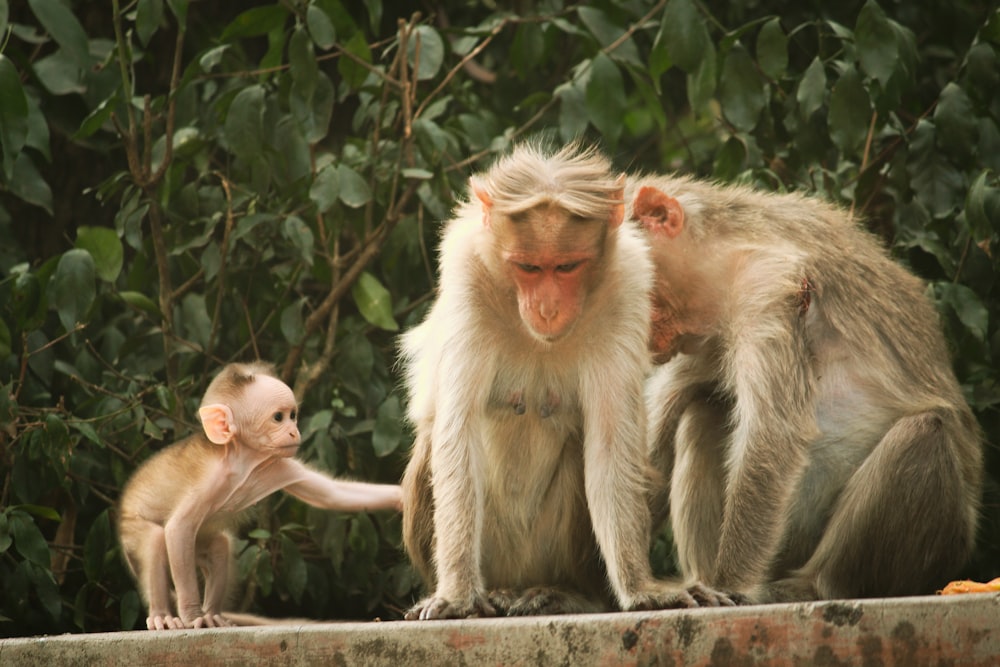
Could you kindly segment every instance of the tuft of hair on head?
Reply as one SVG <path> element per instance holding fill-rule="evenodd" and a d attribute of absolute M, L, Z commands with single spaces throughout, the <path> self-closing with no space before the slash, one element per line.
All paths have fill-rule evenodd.
<path fill-rule="evenodd" d="M 478 177 L 490 197 L 494 210 L 505 215 L 513 215 L 543 204 L 554 204 L 576 216 L 587 219 L 606 219 L 613 206 L 621 201 L 621 183 L 612 171 L 610 162 L 596 146 L 584 146 L 581 141 L 574 141 L 554 151 L 549 141 L 534 140 L 517 144 L 510 153 L 501 157 L 484 173 Z"/>
<path fill-rule="evenodd" d="M 274 365 L 268 362 L 258 360 L 250 362 L 237 362 L 226 365 L 213 379 L 207 388 L 201 403 L 202 406 L 222 402 L 233 397 L 255 381 L 258 376 L 266 376 L 278 378 Z"/>

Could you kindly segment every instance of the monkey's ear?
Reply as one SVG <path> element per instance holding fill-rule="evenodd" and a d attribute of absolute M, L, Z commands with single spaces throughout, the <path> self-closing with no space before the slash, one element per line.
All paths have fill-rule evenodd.
<path fill-rule="evenodd" d="M 199 408 L 199 415 L 206 435 L 210 441 L 216 444 L 226 444 L 233 438 L 236 432 L 236 427 L 232 410 L 226 404 L 211 404 Z"/>
<path fill-rule="evenodd" d="M 625 174 L 621 174 L 616 182 L 617 190 L 612 194 L 612 198 L 615 202 L 612 208 L 608 222 L 609 228 L 613 229 L 619 227 L 623 221 L 625 213 L 624 208 L 624 200 Z"/>
<path fill-rule="evenodd" d="M 634 215 L 647 230 L 656 233 L 664 233 L 670 238 L 675 238 L 683 231 L 685 216 L 683 206 L 674 198 L 653 187 L 642 187 L 636 196 L 633 206 Z"/>
<path fill-rule="evenodd" d="M 472 192 L 481 202 L 483 209 L 483 223 L 485 227 L 490 228 L 490 212 L 493 203 L 482 182 L 477 177 L 470 177 L 469 186 Z"/>

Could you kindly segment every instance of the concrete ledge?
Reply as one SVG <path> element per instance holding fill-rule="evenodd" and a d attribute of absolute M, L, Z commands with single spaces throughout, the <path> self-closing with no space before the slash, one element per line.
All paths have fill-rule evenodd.
<path fill-rule="evenodd" d="M 0 640 L 0 665 L 15 667 L 48 667 L 70 665 L 126 666 L 130 667 L 274 664 L 285 665 L 443 666 L 450 665 L 818 665 L 1000 665 L 1000 593 L 958 596 L 836 601 L 717 609 L 429 622 L 338 623 L 192 631 L 104 633 Z"/>

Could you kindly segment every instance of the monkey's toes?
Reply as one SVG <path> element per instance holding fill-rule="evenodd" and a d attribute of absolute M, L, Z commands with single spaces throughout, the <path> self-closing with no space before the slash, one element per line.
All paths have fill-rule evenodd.
<path fill-rule="evenodd" d="M 704 607 L 733 606 L 737 606 L 750 604 L 750 599 L 746 596 L 742 594 L 734 592 L 717 590 L 700 583 L 697 583 L 688 587 L 688 592 L 697 601 L 697 606 Z"/>

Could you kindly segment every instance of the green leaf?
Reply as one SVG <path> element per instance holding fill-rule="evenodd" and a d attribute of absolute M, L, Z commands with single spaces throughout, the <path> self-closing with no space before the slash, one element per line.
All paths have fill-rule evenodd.
<path fill-rule="evenodd" d="M 225 28 L 220 38 L 221 42 L 228 42 L 243 38 L 262 35 L 283 27 L 289 15 L 284 6 L 280 2 L 250 9 L 242 13 Z"/>
<path fill-rule="evenodd" d="M 8 184 L 10 192 L 27 202 L 41 207 L 51 216 L 53 212 L 52 192 L 50 187 L 38 171 L 31 157 L 27 154 L 22 152 L 17 158 L 14 167 L 14 172 Z"/>
<path fill-rule="evenodd" d="M 407 53 L 410 67 L 416 67 L 416 79 L 421 80 L 427 80 L 436 76 L 443 62 L 444 56 L 444 43 L 438 32 L 433 28 L 427 25 L 419 25 L 410 36 L 407 46 Z M 419 49 L 419 63 L 417 61 Z"/>
<path fill-rule="evenodd" d="M 248 159 L 260 154 L 262 150 L 263 123 L 265 91 L 262 85 L 256 84 L 245 88 L 238 93 L 230 106 L 224 125 L 224 133 L 227 144 L 234 154 L 242 158 Z"/>
<path fill-rule="evenodd" d="M 307 9 L 306 23 L 312 38 L 316 45 L 323 49 L 330 49 L 336 44 L 336 33 L 333 24 L 328 16 L 320 7 L 313 3 L 310 3 Z"/>
<path fill-rule="evenodd" d="M 717 70 L 716 53 L 714 47 L 710 43 L 705 53 L 705 57 L 695 71 L 687 76 L 688 101 L 695 113 L 703 113 L 708 109 L 715 94 L 717 86 Z"/>
<path fill-rule="evenodd" d="M 981 342 L 985 341 L 988 329 L 989 313 L 977 294 L 970 288 L 961 284 L 950 282 L 937 282 L 934 287 L 940 303 L 952 310 L 959 320 L 976 340 Z"/>
<path fill-rule="evenodd" d="M 203 349 L 207 348 L 211 332 L 212 323 L 207 311 L 205 295 L 192 293 L 185 296 L 181 304 L 179 322 L 179 327 L 186 339 L 197 344 Z"/>
<path fill-rule="evenodd" d="M 113 95 L 99 104 L 81 123 L 80 127 L 73 135 L 73 139 L 78 140 L 88 138 L 98 131 L 111 117 L 114 111 L 115 106 L 119 101 L 117 95 Z"/>
<path fill-rule="evenodd" d="M 299 25 L 293 33 L 289 41 L 288 53 L 290 69 L 294 85 L 294 90 L 299 97 L 311 105 L 311 101 L 316 85 L 319 70 L 313 49 L 312 42 L 305 28 Z"/>
<path fill-rule="evenodd" d="M 340 192 L 339 168 L 332 164 L 328 164 L 317 174 L 309 191 L 309 197 L 316 205 L 320 213 L 325 213 L 339 200 Z"/>
<path fill-rule="evenodd" d="M 560 137 L 567 142 L 581 137 L 586 130 L 589 120 L 586 108 L 586 95 L 580 81 L 575 81 L 567 85 L 561 86 L 557 89 L 556 93 L 560 100 L 559 117 L 559 125 Z"/>
<path fill-rule="evenodd" d="M 734 136 L 729 138 L 716 155 L 713 167 L 713 176 L 723 182 L 733 181 L 746 168 L 747 152 L 745 144 Z"/>
<path fill-rule="evenodd" d="M 403 414 L 399 399 L 395 394 L 390 394 L 377 410 L 374 428 L 372 434 L 372 443 L 376 456 L 381 457 L 387 456 L 398 449 L 403 437 Z"/>
<path fill-rule="evenodd" d="M 46 569 L 51 565 L 51 557 L 49 548 L 43 535 L 33 520 L 26 514 L 19 512 L 12 512 L 9 517 L 11 533 L 16 551 L 26 560 Z"/>
<path fill-rule="evenodd" d="M 158 306 L 147 296 L 143 293 L 135 291 L 122 291 L 117 294 L 129 305 L 145 312 L 152 317 L 159 320 L 161 317 Z"/>
<path fill-rule="evenodd" d="M 369 73 L 366 68 L 347 57 L 341 57 L 338 61 L 338 71 L 352 90 L 356 90 L 362 86 L 366 80 Z M 362 32 L 356 32 L 346 42 L 340 45 L 342 49 L 364 62 L 371 64 L 372 56 L 368 43 Z"/>
<path fill-rule="evenodd" d="M 625 111 L 626 97 L 623 80 L 619 68 L 610 58 L 602 53 L 598 53 L 591 64 L 591 75 L 586 88 L 586 108 L 591 122 L 601 132 L 612 147 L 616 145 L 622 130 L 622 117 Z"/>
<path fill-rule="evenodd" d="M 108 510 L 104 510 L 91 524 L 86 536 L 84 543 L 83 559 L 84 571 L 89 582 L 99 582 L 103 574 L 105 561 L 109 550 L 114 547 Z"/>
<path fill-rule="evenodd" d="M 98 277 L 107 282 L 114 282 L 120 273 L 123 265 L 124 255 L 123 244 L 113 229 L 98 227 L 82 226 L 77 229 L 76 247 L 81 248 L 88 251 L 94 260 Z"/>
<path fill-rule="evenodd" d="M 779 18 L 773 18 L 762 26 L 757 38 L 757 46 L 756 51 L 759 64 L 764 73 L 773 79 L 780 79 L 784 74 L 788 64 L 788 39 L 783 30 Z"/>
<path fill-rule="evenodd" d="M 28 133 L 28 103 L 16 67 L 10 59 L 0 53 L 0 147 L 3 159 L 3 175 L 9 180 L 13 174 L 15 163 L 27 139 Z M 0 40 L 5 37 L 0 33 Z"/>
<path fill-rule="evenodd" d="M 68 5 L 58 0 L 28 0 L 29 5 L 39 22 L 58 44 L 74 62 L 75 66 L 79 68 L 88 68 L 92 61 L 89 51 L 89 46 L 86 33 Z"/>
<path fill-rule="evenodd" d="M 45 88 L 54 95 L 82 94 L 86 93 L 87 89 L 82 77 L 82 70 L 75 65 L 71 57 L 64 51 L 60 50 L 35 62 L 32 67 L 35 75 Z"/>
<path fill-rule="evenodd" d="M 661 28 L 671 61 L 686 72 L 691 73 L 698 69 L 708 49 L 714 48 L 702 18 L 692 0 L 671 0 L 667 5 L 662 21 Z"/>
<path fill-rule="evenodd" d="M 5 553 L 13 543 L 13 538 L 9 519 L 7 512 L 0 512 L 0 554 Z"/>
<path fill-rule="evenodd" d="M 805 120 L 822 107 L 826 90 L 826 77 L 824 65 L 818 56 L 813 59 L 803 75 L 796 92 L 796 98 L 801 118 Z"/>
<path fill-rule="evenodd" d="M 33 562 L 24 563 L 27 570 L 29 579 L 34 586 L 36 594 L 43 607 L 52 619 L 58 620 L 61 614 L 62 606 L 62 601 L 49 564 L 37 564 Z"/>
<path fill-rule="evenodd" d="M 375 276 L 367 272 L 363 272 L 352 287 L 352 295 L 361 314 L 370 324 L 389 331 L 399 331 L 399 326 L 393 315 L 391 297 L 388 291 Z"/>
<path fill-rule="evenodd" d="M 947 148 L 949 153 L 971 154 L 975 147 L 978 132 L 977 115 L 971 101 L 965 91 L 954 82 L 948 82 L 941 92 L 934 111 L 933 120 L 938 132 L 937 141 L 938 146 Z"/>
<path fill-rule="evenodd" d="M 128 590 L 122 596 L 120 604 L 120 615 L 121 629 L 127 631 L 135 628 L 142 608 L 140 599 L 136 590 Z"/>
<path fill-rule="evenodd" d="M 136 12 L 136 33 L 140 41 L 144 46 L 148 44 L 151 38 L 158 28 L 163 20 L 164 14 L 163 0 L 139 0 Z"/>
<path fill-rule="evenodd" d="M 12 351 L 12 338 L 10 329 L 4 320 L 0 318 L 0 359 L 5 359 L 11 355 Z M 0 396 L 0 404 L 2 404 L 5 400 L 4 396 Z M 4 418 L 7 422 L 6 415 L 0 414 L 0 418 Z"/>
<path fill-rule="evenodd" d="M 356 171 L 345 165 L 341 164 L 338 168 L 338 178 L 340 185 L 340 191 L 339 196 L 341 201 L 346 205 L 352 208 L 358 208 L 368 203 L 371 199 L 371 191 L 368 185 L 365 181 Z"/>
<path fill-rule="evenodd" d="M 304 560 L 296 544 L 286 536 L 282 535 L 281 543 L 282 553 L 282 565 L 281 572 L 285 586 L 296 604 L 300 603 L 308 580 L 307 568 Z"/>
<path fill-rule="evenodd" d="M 8 0 L 0 0 L 0 36 L 6 37 L 9 23 L 9 13 Z"/>
<path fill-rule="evenodd" d="M 991 191 L 995 192 L 996 188 L 989 187 L 987 183 L 992 175 L 988 170 L 983 170 L 969 188 L 964 207 L 965 217 L 970 233 L 975 240 L 989 239 L 1000 224 L 994 224 L 987 212 L 986 204 L 988 195 Z"/>
<path fill-rule="evenodd" d="M 176 18 L 179 24 L 186 24 L 187 12 L 189 0 L 166 0 L 169 7 Z"/>
<path fill-rule="evenodd" d="M 66 331 L 72 330 L 78 322 L 82 322 L 96 297 L 96 271 L 93 258 L 88 251 L 81 249 L 72 249 L 63 254 L 59 260 L 48 286 L 48 296 L 51 306 L 55 308 L 61 323 Z"/>
<path fill-rule="evenodd" d="M 866 139 L 871 118 L 872 111 L 870 98 L 856 69 L 849 67 L 843 73 L 833 88 L 830 99 L 828 121 L 831 138 L 844 154 L 851 155 L 857 152 Z"/>
<path fill-rule="evenodd" d="M 749 132 L 755 127 L 767 101 L 767 97 L 758 72 L 749 54 L 743 46 L 737 43 L 725 58 L 720 83 L 720 101 L 724 115 L 736 128 L 744 132 Z"/>
<path fill-rule="evenodd" d="M 642 62 L 635 44 L 631 37 L 619 42 L 626 30 L 614 20 L 603 9 L 583 5 L 578 8 L 578 13 L 582 22 L 603 48 L 618 42 L 617 47 L 607 55 L 640 67 Z"/>
<path fill-rule="evenodd" d="M 874 0 L 868 0 L 860 11 L 854 33 L 860 62 L 863 70 L 885 87 L 892 75 L 899 58 L 899 51 L 896 41 L 896 34 L 881 8 Z"/>
<path fill-rule="evenodd" d="M 303 341 L 305 337 L 305 331 L 302 314 L 303 300 L 297 300 L 284 308 L 281 313 L 280 324 L 281 329 L 286 341 L 292 345 L 297 345 Z"/>
<path fill-rule="evenodd" d="M 307 266 L 311 266 L 313 261 L 314 243 L 314 236 L 312 231 L 300 217 L 292 215 L 285 219 L 283 226 L 283 234 L 299 251 L 302 259 Z"/>
<path fill-rule="evenodd" d="M 545 48 L 544 34 L 540 25 L 533 23 L 523 23 L 517 27 L 510 52 L 510 62 L 515 71 L 522 79 L 528 76 L 542 59 Z"/>

